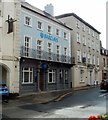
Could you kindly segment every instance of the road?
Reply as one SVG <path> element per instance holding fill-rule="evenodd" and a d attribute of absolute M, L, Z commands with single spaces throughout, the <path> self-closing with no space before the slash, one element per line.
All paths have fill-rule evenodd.
<path fill-rule="evenodd" d="M 99 88 L 97 87 L 93 88 L 91 88 L 87 90 L 82 90 L 73 92 L 72 94 L 66 97 L 62 100 L 57 102 L 52 102 L 45 104 L 28 103 L 23 101 L 22 103 L 20 100 L 20 104 L 18 100 L 11 101 L 2 105 L 3 109 L 3 116 L 7 118 L 22 118 L 20 119 L 27 118 L 63 118 L 87 118 L 91 115 L 98 115 L 103 114 L 107 112 L 107 106 L 108 98 L 107 100 L 108 93 L 104 92 L 100 92 Z"/>

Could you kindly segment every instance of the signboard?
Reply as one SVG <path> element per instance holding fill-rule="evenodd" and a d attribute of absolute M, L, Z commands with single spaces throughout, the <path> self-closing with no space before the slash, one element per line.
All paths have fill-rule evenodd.
<path fill-rule="evenodd" d="M 40 36 L 41 38 L 51 40 L 51 41 L 58 42 L 58 38 L 48 34 L 46 34 L 42 32 L 41 31 Z"/>

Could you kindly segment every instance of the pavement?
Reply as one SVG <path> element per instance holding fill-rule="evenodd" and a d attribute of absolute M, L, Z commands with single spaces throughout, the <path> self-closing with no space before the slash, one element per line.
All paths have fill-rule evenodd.
<path fill-rule="evenodd" d="M 16 100 L 29 103 L 35 103 L 40 104 L 38 103 L 43 104 L 53 101 L 56 102 L 61 100 L 70 95 L 75 91 L 80 90 L 86 90 L 92 88 L 89 86 L 85 86 L 83 87 L 79 87 L 81 88 L 67 90 L 57 91 L 52 91 L 48 92 L 48 91 L 45 92 L 31 93 L 22 94 L 22 95 L 16 97 L 15 100 Z"/>

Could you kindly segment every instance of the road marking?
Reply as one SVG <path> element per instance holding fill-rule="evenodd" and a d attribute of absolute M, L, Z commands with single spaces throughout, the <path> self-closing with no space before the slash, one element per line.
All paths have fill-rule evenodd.
<path fill-rule="evenodd" d="M 103 97 L 108 95 L 108 93 L 104 93 L 104 94 L 99 95 L 99 97 Z"/>

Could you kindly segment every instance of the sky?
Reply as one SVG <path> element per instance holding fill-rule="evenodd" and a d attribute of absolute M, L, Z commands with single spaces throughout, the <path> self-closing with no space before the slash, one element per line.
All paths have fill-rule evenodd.
<path fill-rule="evenodd" d="M 48 4 L 52 3 L 52 4 L 54 7 L 54 16 L 61 15 L 61 14 L 70 13 L 74 12 L 76 14 L 92 26 L 100 32 L 101 32 L 100 37 L 101 42 L 102 40 L 102 45 L 105 49 L 106 47 L 106 3 L 108 0 L 25 0 L 25 1 L 38 8 L 42 10 L 44 10 L 44 7 Z"/>

